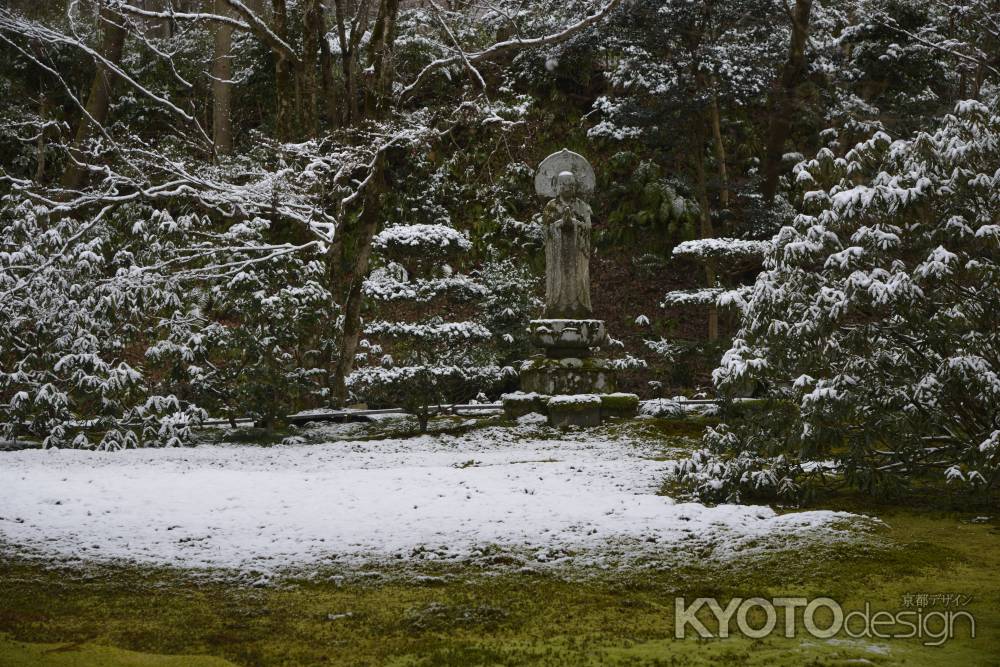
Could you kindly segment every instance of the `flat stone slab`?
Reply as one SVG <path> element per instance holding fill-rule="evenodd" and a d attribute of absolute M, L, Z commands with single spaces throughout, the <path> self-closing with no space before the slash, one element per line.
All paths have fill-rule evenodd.
<path fill-rule="evenodd" d="M 528 393 L 518 391 L 501 396 L 501 401 L 505 415 L 510 418 L 515 419 L 530 413 L 546 414 L 546 404 L 550 396 L 532 392 Z"/>
<path fill-rule="evenodd" d="M 638 396 L 630 393 L 586 394 L 561 395 L 553 396 L 536 393 L 519 392 L 504 394 L 501 398 L 505 415 L 513 419 L 533 413 L 549 416 L 551 425 L 595 425 L 591 416 L 578 420 L 572 419 L 564 423 L 554 423 L 552 416 L 553 408 L 549 406 L 554 404 L 556 412 L 568 412 L 581 402 L 599 409 L 598 422 L 611 418 L 633 418 L 638 412 L 640 400 Z M 576 422 L 586 420 L 586 424 Z"/>
<path fill-rule="evenodd" d="M 630 418 L 637 415 L 639 407 L 639 398 L 636 394 L 628 393 L 617 392 L 613 393 L 605 394 L 600 395 L 601 405 L 601 416 L 603 420 L 611 417 Z"/>
<path fill-rule="evenodd" d="M 601 420 L 601 396 L 594 394 L 578 394 L 553 396 L 546 403 L 549 425 L 556 427 L 575 426 L 586 427 L 599 425 Z"/>

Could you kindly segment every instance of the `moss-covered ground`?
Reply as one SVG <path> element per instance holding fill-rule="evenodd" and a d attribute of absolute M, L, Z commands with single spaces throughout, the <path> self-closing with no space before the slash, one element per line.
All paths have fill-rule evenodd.
<path fill-rule="evenodd" d="M 111 565 L 67 566 L 11 558 L 0 563 L 0 666 L 89 667 L 112 665 L 213 667 L 219 665 L 583 665 L 1000 665 L 1000 523 L 995 512 L 940 511 L 931 507 L 872 505 L 861 498 L 840 498 L 836 506 L 877 516 L 886 524 L 860 544 L 813 545 L 790 552 L 745 558 L 723 564 L 694 562 L 664 570 L 642 568 L 626 571 L 525 571 L 498 558 L 496 569 L 467 565 L 374 568 L 366 572 L 330 573 L 311 581 L 288 580 L 265 588 L 199 573 Z M 922 594 L 962 595 L 971 598 L 961 608 L 976 617 L 976 639 L 961 625 L 957 637 L 938 647 L 923 646 L 920 639 L 815 639 L 802 632 L 789 639 L 776 632 L 765 639 L 673 639 L 675 596 L 729 598 L 797 596 L 834 598 L 850 610 L 864 607 L 894 612 Z M 688 434 L 694 427 L 647 424 L 641 427 L 668 440 Z M 927 610 L 945 609 L 940 602 Z"/>

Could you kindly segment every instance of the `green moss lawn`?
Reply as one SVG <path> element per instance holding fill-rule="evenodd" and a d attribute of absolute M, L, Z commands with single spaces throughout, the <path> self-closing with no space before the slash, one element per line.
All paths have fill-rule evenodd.
<path fill-rule="evenodd" d="M 211 574 L 105 565 L 61 566 L 9 557 L 0 564 L 0 665 L 42 667 L 280 665 L 635 665 L 1000 665 L 1000 524 L 988 508 L 969 512 L 935 509 L 934 504 L 877 505 L 853 496 L 827 506 L 867 513 L 885 522 L 859 545 L 815 545 L 789 552 L 747 558 L 723 565 L 693 562 L 670 569 L 526 571 L 498 556 L 495 568 L 467 565 L 372 568 L 361 572 L 327 573 L 313 581 L 288 580 L 263 588 Z M 962 609 L 975 615 L 977 638 L 962 637 L 931 648 L 914 639 L 821 641 L 808 636 L 703 640 L 673 638 L 674 597 L 830 597 L 851 608 L 903 610 L 904 597 L 925 594 L 961 594 L 972 598 Z M 690 428 L 645 425 L 660 430 L 667 441 Z"/>

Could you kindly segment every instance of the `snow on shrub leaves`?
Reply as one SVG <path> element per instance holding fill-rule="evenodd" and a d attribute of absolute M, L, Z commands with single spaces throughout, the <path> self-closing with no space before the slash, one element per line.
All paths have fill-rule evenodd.
<path fill-rule="evenodd" d="M 0 406 L 0 438 L 13 440 L 26 435 L 41 440 L 45 447 L 67 446 L 108 450 L 147 445 L 179 445 L 191 439 L 191 427 L 205 417 L 203 411 L 150 381 L 141 368 L 142 350 L 135 343 L 154 337 L 157 325 L 167 312 L 180 310 L 182 295 L 179 283 L 168 276 L 139 268 L 164 257 L 188 223 L 143 207 L 127 206 L 110 215 L 82 221 L 11 195 L 0 202 Z M 128 221 L 141 218 L 153 232 L 146 235 L 141 224 Z"/>
<path fill-rule="evenodd" d="M 997 444 L 1000 421 L 1000 251 L 996 229 L 1000 207 L 1000 116 L 995 105 L 965 100 L 932 131 L 894 142 L 882 131 L 839 158 L 827 149 L 795 168 L 806 188 L 801 214 L 779 232 L 746 305 L 741 328 L 713 377 L 723 393 L 739 393 L 755 385 L 796 407 L 790 413 L 735 421 L 705 436 L 712 453 L 698 457 L 679 469 L 705 495 L 731 499 L 750 490 L 788 495 L 801 494 L 804 481 L 822 482 L 813 462 L 829 462 L 853 486 L 872 493 L 891 491 L 922 475 L 979 488 L 996 486 L 1000 462 Z"/>

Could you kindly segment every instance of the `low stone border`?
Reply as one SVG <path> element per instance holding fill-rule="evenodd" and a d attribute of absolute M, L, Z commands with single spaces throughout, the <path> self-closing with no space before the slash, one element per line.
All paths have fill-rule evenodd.
<path fill-rule="evenodd" d="M 637 395 L 628 393 L 547 395 L 534 392 L 515 392 L 501 396 L 501 400 L 506 416 L 513 419 L 532 413 L 547 415 L 551 426 L 593 426 L 610 418 L 630 418 L 636 416 L 639 406 L 639 399 Z"/>

